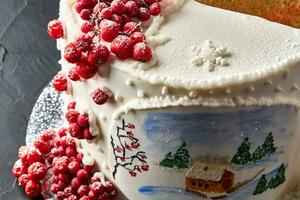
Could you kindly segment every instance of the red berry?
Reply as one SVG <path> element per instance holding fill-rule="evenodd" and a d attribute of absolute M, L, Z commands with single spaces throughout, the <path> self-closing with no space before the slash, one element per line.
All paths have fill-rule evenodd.
<path fill-rule="evenodd" d="M 149 6 L 149 10 L 150 14 L 155 16 L 160 14 L 161 10 L 161 7 L 159 3 L 157 2 L 158 3 L 154 3 Z"/>
<path fill-rule="evenodd" d="M 81 138 L 81 137 L 83 133 L 82 131 L 83 131 L 80 126 L 76 123 L 71 123 L 73 124 L 70 124 L 69 128 L 69 132 L 71 136 L 77 138 Z"/>
<path fill-rule="evenodd" d="M 89 21 L 84 22 L 81 26 L 81 30 L 83 33 L 87 33 L 93 30 L 94 26 L 94 23 Z"/>
<path fill-rule="evenodd" d="M 61 173 L 59 174 L 58 175 L 58 180 L 64 182 L 65 183 L 69 183 L 71 179 L 71 177 L 69 173 Z"/>
<path fill-rule="evenodd" d="M 74 109 L 75 109 L 76 105 L 76 102 L 74 101 L 72 102 L 70 102 L 67 107 L 67 110 Z"/>
<path fill-rule="evenodd" d="M 81 181 L 77 178 L 76 177 L 71 180 L 71 185 L 72 189 L 76 191 L 80 186 L 81 184 L 82 186 L 82 181 Z"/>
<path fill-rule="evenodd" d="M 93 137 L 89 129 L 90 128 L 85 128 L 83 132 L 83 135 L 84 139 L 90 140 L 94 138 Z"/>
<path fill-rule="evenodd" d="M 139 7 L 138 13 L 138 17 L 141 21 L 145 21 L 149 19 L 150 19 L 151 15 L 148 9 L 141 7 L 140 9 Z"/>
<path fill-rule="evenodd" d="M 78 200 L 91 200 L 89 196 L 85 195 L 83 196 Z"/>
<path fill-rule="evenodd" d="M 71 43 L 67 45 L 64 50 L 64 56 L 65 60 L 66 60 L 71 63 L 75 63 L 80 60 L 81 56 L 81 54 L 78 50 L 75 43 Z"/>
<path fill-rule="evenodd" d="M 34 180 L 29 180 L 31 181 L 28 181 L 25 187 L 25 191 L 26 195 L 32 198 L 35 198 L 41 195 L 41 184 L 38 182 Z"/>
<path fill-rule="evenodd" d="M 74 195 L 70 195 L 67 199 L 68 200 L 78 200 L 78 197 L 77 196 L 73 194 Z"/>
<path fill-rule="evenodd" d="M 82 9 L 80 12 L 80 17 L 84 20 L 89 20 L 92 13 L 91 10 L 87 9 Z"/>
<path fill-rule="evenodd" d="M 110 53 L 107 47 L 104 45 L 98 44 L 100 45 L 96 46 L 94 50 L 88 53 L 87 59 L 90 64 L 95 65 L 100 65 L 104 63 L 108 60 Z"/>
<path fill-rule="evenodd" d="M 121 59 L 126 59 L 131 57 L 132 56 L 133 46 L 132 42 L 130 38 L 124 35 L 120 35 L 114 39 L 111 44 L 111 51 L 115 54 Z"/>
<path fill-rule="evenodd" d="M 71 157 L 76 157 L 77 155 L 77 150 L 75 148 L 71 147 L 67 147 L 65 151 L 66 156 Z"/>
<path fill-rule="evenodd" d="M 77 2 L 75 5 L 75 9 L 77 13 L 80 13 L 83 8 L 84 10 L 84 6 L 81 2 Z"/>
<path fill-rule="evenodd" d="M 127 126 L 128 128 L 133 129 L 135 128 L 134 124 L 129 123 Z"/>
<path fill-rule="evenodd" d="M 101 37 L 104 41 L 109 42 L 113 41 L 114 38 L 118 36 L 120 29 L 120 28 L 119 24 L 114 21 L 108 20 L 103 20 L 100 25 L 100 27 Z"/>
<path fill-rule="evenodd" d="M 133 142 L 132 141 L 131 146 L 133 149 L 136 149 L 141 145 L 137 142 Z"/>
<path fill-rule="evenodd" d="M 57 184 L 52 184 L 50 187 L 51 192 L 55 194 L 59 191 L 59 188 Z"/>
<path fill-rule="evenodd" d="M 28 153 L 27 157 L 27 161 L 30 166 L 32 163 L 39 162 L 43 162 L 43 160 L 41 156 L 37 151 L 38 150 L 33 149 Z"/>
<path fill-rule="evenodd" d="M 111 18 L 113 13 L 111 9 L 109 8 L 105 8 L 101 10 L 99 16 L 100 18 L 105 19 L 110 19 Z"/>
<path fill-rule="evenodd" d="M 88 197 L 92 200 L 97 200 L 98 197 L 91 189 L 88 194 Z"/>
<path fill-rule="evenodd" d="M 149 169 L 149 165 L 141 165 L 141 169 L 144 171 L 148 171 Z"/>
<path fill-rule="evenodd" d="M 68 170 L 68 158 L 64 156 L 54 160 L 53 163 L 53 169 L 52 167 L 54 174 L 58 174 L 67 172 Z"/>
<path fill-rule="evenodd" d="M 69 70 L 68 75 L 68 77 L 73 81 L 78 81 L 80 78 L 76 71 L 75 67 L 73 67 Z"/>
<path fill-rule="evenodd" d="M 81 162 L 83 158 L 83 154 L 82 153 L 78 153 L 77 156 L 78 163 L 79 162 Z"/>
<path fill-rule="evenodd" d="M 88 127 L 89 125 L 89 118 L 87 113 L 83 114 L 80 114 L 77 119 L 78 126 L 79 125 L 82 127 Z"/>
<path fill-rule="evenodd" d="M 84 181 L 88 180 L 90 177 L 90 176 L 89 172 L 85 171 L 87 170 L 81 169 L 78 171 L 77 172 L 76 176 L 79 180 Z"/>
<path fill-rule="evenodd" d="M 71 174 L 77 174 L 77 173 L 81 168 L 81 166 L 79 162 L 75 160 L 71 161 L 68 165 L 68 169 Z"/>
<path fill-rule="evenodd" d="M 138 174 L 132 170 L 130 170 L 129 173 L 132 177 L 134 177 Z"/>
<path fill-rule="evenodd" d="M 136 43 L 144 42 L 145 40 L 145 35 L 141 32 L 135 32 L 130 35 L 130 39 L 131 39 L 133 44 L 138 44 Z"/>
<path fill-rule="evenodd" d="M 101 2 L 99 3 L 93 8 L 93 12 L 95 15 L 99 14 L 99 12 L 103 9 L 108 7 L 109 6 L 105 3 Z"/>
<path fill-rule="evenodd" d="M 18 178 L 22 175 L 27 173 L 27 166 L 23 163 L 22 163 L 20 159 L 16 161 L 13 167 L 12 172 L 15 177 Z"/>
<path fill-rule="evenodd" d="M 114 14 L 113 14 L 111 18 L 111 20 L 115 22 L 119 25 L 123 25 L 124 22 L 122 17 L 120 15 Z"/>
<path fill-rule="evenodd" d="M 50 144 L 47 142 L 40 140 L 38 140 L 34 142 L 34 146 L 38 149 L 40 153 L 44 155 L 45 154 L 49 153 L 51 149 Z"/>
<path fill-rule="evenodd" d="M 78 188 L 77 193 L 79 196 L 80 197 L 81 197 L 88 194 L 89 190 L 89 187 L 86 185 L 82 185 Z"/>
<path fill-rule="evenodd" d="M 84 7 L 90 7 L 95 6 L 95 1 L 91 0 L 80 0 L 79 2 L 83 4 Z"/>
<path fill-rule="evenodd" d="M 126 23 L 123 27 L 123 31 L 126 35 L 130 35 L 135 32 L 141 32 L 142 30 L 141 26 L 140 25 L 140 24 L 133 22 L 130 22 Z"/>
<path fill-rule="evenodd" d="M 148 4 L 152 4 L 158 1 L 156 0 L 145 0 Z"/>
<path fill-rule="evenodd" d="M 53 80 L 53 84 L 52 82 L 54 88 L 58 91 L 63 91 L 67 90 L 68 84 L 68 83 L 67 79 L 65 75 L 61 73 L 58 73 L 58 74 L 54 76 Z"/>
<path fill-rule="evenodd" d="M 49 22 L 48 27 L 48 33 L 50 37 L 50 38 L 55 39 L 62 38 L 64 36 L 64 32 L 62 22 L 58 20 L 53 20 Z"/>
<path fill-rule="evenodd" d="M 97 89 L 93 92 L 91 96 L 95 103 L 99 105 L 103 105 L 104 104 L 108 101 L 109 97 L 105 92 L 98 88 L 99 89 Z"/>
<path fill-rule="evenodd" d="M 53 137 L 57 136 L 56 135 L 56 132 L 54 130 L 48 129 L 50 130 L 46 130 L 40 137 L 41 140 L 47 142 L 48 142 L 53 139 Z"/>
<path fill-rule="evenodd" d="M 21 159 L 26 156 L 27 156 L 28 152 L 28 148 L 26 146 L 23 146 L 19 147 L 18 153 L 18 157 Z"/>
<path fill-rule="evenodd" d="M 96 65 L 92 65 L 86 62 L 78 62 L 76 65 L 76 71 L 79 76 L 85 79 L 89 79 L 93 77 L 97 72 L 97 67 Z"/>
<path fill-rule="evenodd" d="M 90 182 L 90 183 L 99 182 L 100 182 L 100 179 L 95 177 L 91 177 Z"/>
<path fill-rule="evenodd" d="M 41 180 L 45 177 L 47 173 L 47 169 L 46 169 L 45 165 L 39 162 L 38 162 L 31 164 L 28 168 L 28 175 L 30 179 Z"/>
<path fill-rule="evenodd" d="M 66 147 L 69 147 L 76 148 L 76 143 L 74 139 L 72 138 L 68 138 L 70 137 L 66 138 Z"/>
<path fill-rule="evenodd" d="M 133 20 L 134 19 L 130 17 L 126 14 L 123 14 L 122 17 L 123 20 L 121 20 L 125 23 L 132 22 Z"/>
<path fill-rule="evenodd" d="M 100 183 L 102 182 L 93 182 L 90 187 L 91 191 L 96 195 L 98 195 L 102 193 L 103 191 L 104 193 L 105 187 Z"/>
<path fill-rule="evenodd" d="M 67 132 L 67 129 L 66 128 L 62 128 L 58 130 L 58 134 L 60 138 L 61 137 L 66 136 Z"/>
<path fill-rule="evenodd" d="M 138 43 L 134 45 L 133 52 L 133 58 L 136 60 L 143 62 L 147 62 L 151 60 L 152 56 L 152 51 L 150 47 L 144 43 Z"/>
<path fill-rule="evenodd" d="M 122 0 L 114 0 L 112 1 L 110 6 L 113 12 L 120 15 L 124 13 L 126 9 L 125 5 Z"/>
<path fill-rule="evenodd" d="M 68 110 L 65 115 L 66 120 L 70 123 L 76 123 L 77 121 L 78 115 L 79 117 L 79 112 L 78 112 L 74 110 Z"/>
<path fill-rule="evenodd" d="M 65 187 L 64 190 L 65 196 L 70 196 L 74 194 L 76 192 L 72 190 L 74 189 L 71 188 L 71 186 L 67 186 L 69 187 Z"/>
<path fill-rule="evenodd" d="M 79 52 L 85 52 L 91 50 L 92 48 L 91 46 L 93 42 L 93 38 L 90 36 L 86 34 L 82 34 L 84 35 L 79 36 L 75 39 L 75 43 L 76 47 Z"/>
<path fill-rule="evenodd" d="M 30 179 L 27 174 L 22 174 L 18 179 L 19 185 L 22 185 L 20 186 L 25 187 L 27 182 L 30 180 Z"/>
<path fill-rule="evenodd" d="M 129 1 L 125 4 L 126 9 L 126 13 L 131 17 L 133 17 L 137 14 L 139 6 L 138 8 L 138 6 L 136 2 L 131 0 Z"/>

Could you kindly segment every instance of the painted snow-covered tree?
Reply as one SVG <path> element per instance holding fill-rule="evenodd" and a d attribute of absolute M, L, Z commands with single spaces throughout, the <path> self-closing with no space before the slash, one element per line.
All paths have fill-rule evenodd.
<path fill-rule="evenodd" d="M 173 156 L 171 152 L 168 152 L 163 159 L 163 160 L 160 161 L 160 166 L 171 168 L 175 167 L 174 166 L 174 160 Z"/>
<path fill-rule="evenodd" d="M 250 149 L 251 145 L 248 138 L 249 137 L 245 138 L 241 145 L 238 147 L 237 152 L 232 159 L 231 162 L 235 164 L 240 165 L 246 164 L 252 161 L 252 156 L 250 152 Z"/>
<path fill-rule="evenodd" d="M 189 154 L 188 150 L 187 149 L 187 144 L 184 142 L 183 142 L 179 149 L 176 152 L 174 156 L 174 163 L 178 169 L 188 168 L 190 155 Z"/>
<path fill-rule="evenodd" d="M 253 195 L 261 194 L 261 193 L 265 192 L 268 188 L 268 181 L 265 175 L 262 175 L 259 181 L 256 186 L 255 191 L 254 190 Z"/>
<path fill-rule="evenodd" d="M 115 139 L 111 135 L 111 143 L 113 150 L 113 154 L 115 159 L 115 163 L 112 175 L 114 179 L 119 168 L 120 167 L 128 171 L 128 172 L 133 178 L 138 174 L 149 170 L 149 166 L 147 163 L 147 157 L 145 152 L 140 150 L 140 140 L 135 136 L 134 132 L 135 126 L 130 123 L 126 123 L 123 118 L 121 126 L 117 126 L 117 131 Z"/>
<path fill-rule="evenodd" d="M 190 156 L 188 151 L 186 142 L 183 142 L 182 144 L 173 155 L 172 152 L 168 152 L 165 156 L 160 162 L 160 166 L 170 168 L 176 167 L 179 169 L 188 168 L 189 164 L 189 160 Z"/>
<path fill-rule="evenodd" d="M 258 146 L 254 153 L 252 154 L 252 158 L 253 162 L 255 162 L 260 160 L 264 157 L 261 146 Z"/>
<path fill-rule="evenodd" d="M 266 138 L 262 146 L 261 147 L 262 155 L 264 156 L 269 155 L 275 152 L 277 148 L 275 146 L 274 142 L 274 138 L 272 132 L 270 132 Z"/>
<path fill-rule="evenodd" d="M 277 187 L 283 183 L 284 183 L 286 179 L 285 178 L 285 168 L 284 164 L 281 164 L 281 165 L 278 170 L 276 175 L 272 177 L 268 184 L 269 188 L 272 189 L 276 188 Z"/>

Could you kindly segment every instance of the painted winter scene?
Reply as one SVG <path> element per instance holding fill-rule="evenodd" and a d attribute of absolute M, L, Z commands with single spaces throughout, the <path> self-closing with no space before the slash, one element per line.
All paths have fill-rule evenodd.
<path fill-rule="evenodd" d="M 139 125 L 142 136 L 141 149 L 140 166 L 147 166 L 147 175 L 143 175 L 144 180 L 152 178 L 149 184 L 143 184 L 143 180 L 139 182 L 138 192 L 146 198 L 154 200 L 179 199 L 191 200 L 198 199 L 228 199 L 232 200 L 253 199 L 264 193 L 284 185 L 287 178 L 290 146 L 294 136 L 294 129 L 296 122 L 296 113 L 292 107 L 276 106 L 274 107 L 246 108 L 211 112 L 189 108 L 179 113 L 171 109 L 163 112 L 149 112 L 140 117 Z M 130 167 L 132 162 L 125 165 Z"/>

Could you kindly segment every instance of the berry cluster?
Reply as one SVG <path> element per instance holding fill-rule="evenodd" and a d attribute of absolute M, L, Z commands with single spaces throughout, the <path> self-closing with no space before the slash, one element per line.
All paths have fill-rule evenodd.
<path fill-rule="evenodd" d="M 65 117 L 66 119 L 69 123 L 68 131 L 72 137 L 80 139 L 85 139 L 89 140 L 94 138 L 93 137 L 90 131 L 89 126 L 90 126 L 89 122 L 89 118 L 88 113 L 84 113 L 82 114 L 75 110 L 76 108 L 76 102 L 71 102 L 70 104 L 69 102 L 67 113 L 66 111 Z"/>
<path fill-rule="evenodd" d="M 69 63 L 73 63 L 76 65 L 69 70 L 68 77 L 73 81 L 77 81 L 81 78 L 86 79 L 90 79 L 96 74 L 98 66 L 104 64 L 109 58 L 111 52 L 121 59 L 125 59 L 132 58 L 138 61 L 147 62 L 151 60 L 152 56 L 152 49 L 146 44 L 141 23 L 151 18 L 151 15 L 159 15 L 161 11 L 159 0 L 76 0 L 75 7 L 76 11 L 84 21 L 81 27 L 83 35 L 79 36 L 72 42 L 65 47 L 64 52 L 64 57 Z M 57 20 L 49 22 L 48 31 L 51 38 L 59 38 L 63 36 L 63 32 L 62 23 Z M 57 82 L 64 82 L 66 77 L 56 77 Z M 67 90 L 65 86 L 54 87 L 59 91 Z M 109 48 L 105 45 L 110 43 Z"/>
<path fill-rule="evenodd" d="M 30 149 L 24 147 L 20 147 L 19 152 L 19 160 L 14 164 L 12 172 L 14 176 L 18 179 L 19 184 L 25 188 L 25 193 L 30 197 L 34 198 L 41 195 L 42 192 L 46 192 L 47 188 L 44 187 L 46 181 L 50 181 L 50 189 L 53 194 L 55 194 L 58 200 L 112 200 L 116 198 L 117 193 L 113 185 L 103 177 L 104 181 L 97 178 L 92 177 L 94 165 L 88 165 L 83 163 L 84 155 L 76 151 L 76 143 L 74 139 L 67 136 L 66 129 L 63 128 L 56 133 L 55 131 L 48 131 L 42 135 L 38 140 L 34 142 L 34 148 Z"/>

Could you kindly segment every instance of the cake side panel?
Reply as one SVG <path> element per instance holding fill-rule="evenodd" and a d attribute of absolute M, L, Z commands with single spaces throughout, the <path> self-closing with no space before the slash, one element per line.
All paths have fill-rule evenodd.
<path fill-rule="evenodd" d="M 175 199 L 215 198 L 234 199 L 271 199 L 280 197 L 286 188 L 292 188 L 295 183 L 299 174 L 295 167 L 298 162 L 299 130 L 299 113 L 291 106 L 252 107 L 246 108 L 228 108 L 224 107 L 216 109 L 193 106 L 189 107 L 183 107 L 145 110 L 123 115 L 121 119 L 115 122 L 111 131 L 109 154 L 109 163 L 112 175 L 119 188 L 126 194 L 129 199 L 167 199 L 171 197 Z"/>

